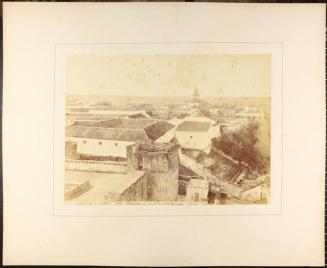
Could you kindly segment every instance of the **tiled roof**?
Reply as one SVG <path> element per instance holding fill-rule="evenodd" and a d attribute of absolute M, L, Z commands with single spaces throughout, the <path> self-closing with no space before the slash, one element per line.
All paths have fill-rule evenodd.
<path fill-rule="evenodd" d="M 82 121 L 73 123 L 73 127 L 81 127 L 100 128 L 107 129 L 102 131 L 102 132 L 106 131 L 106 133 L 111 133 L 115 132 L 108 129 L 120 129 L 120 133 L 124 128 L 126 133 L 132 133 L 133 131 L 136 133 L 143 133 L 150 139 L 154 141 L 166 133 L 166 132 L 174 127 L 173 125 L 161 120 L 153 119 L 144 119 L 136 118 L 138 119 L 126 118 L 118 118 L 99 122 L 84 122 Z"/>
<path fill-rule="evenodd" d="M 154 119 L 136 118 L 122 118 L 121 121 L 125 128 L 132 129 L 144 129 L 149 126 L 155 123 L 159 122 L 159 120 L 158 119 Z"/>
<path fill-rule="evenodd" d="M 129 118 L 149 118 L 147 116 L 142 113 L 139 113 L 135 114 L 129 115 Z"/>
<path fill-rule="evenodd" d="M 114 128 L 112 127 L 119 128 L 124 128 L 124 126 L 120 118 L 115 118 L 113 119 L 101 121 L 75 121 L 73 125 L 74 126 L 82 126 L 97 127 Z"/>
<path fill-rule="evenodd" d="M 190 177 L 201 177 L 197 174 L 192 170 L 186 167 L 181 164 L 179 166 L 179 175 Z"/>
<path fill-rule="evenodd" d="M 68 115 L 66 113 L 66 119 L 69 119 L 78 121 L 83 120 L 102 121 L 111 120 L 117 118 L 117 116 L 105 115 L 88 115 L 90 114 Z"/>
<path fill-rule="evenodd" d="M 66 129 L 66 137 L 78 137 L 82 138 L 101 139 L 107 140 L 128 141 L 150 141 L 146 134 L 144 130 L 129 129 L 121 128 L 105 128 L 99 127 L 77 126 L 72 126 L 67 128 Z"/>
<path fill-rule="evenodd" d="M 210 122 L 192 121 L 184 121 L 177 127 L 177 131 L 201 131 L 205 132 L 209 130 L 210 126 Z"/>
<path fill-rule="evenodd" d="M 175 126 L 164 121 L 160 121 L 160 122 L 155 123 L 145 128 L 145 131 L 147 135 L 150 139 L 154 141 L 158 139 L 158 138 L 162 136 L 168 131 L 173 128 Z"/>

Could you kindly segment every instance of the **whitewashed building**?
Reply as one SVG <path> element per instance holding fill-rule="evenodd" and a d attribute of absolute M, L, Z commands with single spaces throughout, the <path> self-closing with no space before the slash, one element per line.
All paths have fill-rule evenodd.
<path fill-rule="evenodd" d="M 237 112 L 236 115 L 237 118 L 243 118 L 255 120 L 263 120 L 264 118 L 264 112 L 260 109 L 258 109 L 252 106 L 247 106 L 242 110 Z"/>
<path fill-rule="evenodd" d="M 174 137 L 174 126 L 164 121 L 160 121 L 144 119 L 130 119 L 116 119 L 107 121 L 91 123 L 83 122 L 66 128 L 66 141 L 70 141 L 77 144 L 77 153 L 83 155 L 109 157 L 116 157 L 127 158 L 127 146 L 131 145 L 138 141 L 145 142 L 156 142 L 165 143 L 171 141 Z"/>
<path fill-rule="evenodd" d="M 202 179 L 190 179 L 190 181 L 186 187 L 186 200 L 192 202 L 203 202 L 207 201 L 209 189 L 209 184 L 208 180 Z"/>
<path fill-rule="evenodd" d="M 211 142 L 212 138 L 219 137 L 220 133 L 219 125 L 213 120 L 204 116 L 197 116 L 191 117 L 191 116 L 183 119 L 181 123 L 177 126 L 176 131 L 176 138 L 181 147 L 185 149 L 189 149 L 200 150 L 206 152 L 210 152 Z"/>
<path fill-rule="evenodd" d="M 66 141 L 71 141 L 77 143 L 77 153 L 80 154 L 94 156 L 107 156 L 127 158 L 126 150 L 127 146 L 133 144 L 137 141 L 151 141 L 146 135 L 144 131 L 140 130 L 134 130 L 118 128 L 108 128 L 94 127 L 78 126 L 74 126 L 66 129 Z"/>

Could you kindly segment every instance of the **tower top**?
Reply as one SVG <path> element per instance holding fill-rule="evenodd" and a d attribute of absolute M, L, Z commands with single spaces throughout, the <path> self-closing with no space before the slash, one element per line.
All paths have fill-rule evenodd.
<path fill-rule="evenodd" d="M 143 142 L 138 145 L 140 149 L 141 149 L 148 152 L 158 152 L 156 153 L 163 152 L 168 152 L 174 150 L 174 149 L 180 147 L 176 144 L 172 143 L 155 143 Z"/>
<path fill-rule="evenodd" d="M 199 91 L 197 87 L 195 87 L 193 94 L 193 98 L 196 99 L 198 99 L 200 96 Z"/>

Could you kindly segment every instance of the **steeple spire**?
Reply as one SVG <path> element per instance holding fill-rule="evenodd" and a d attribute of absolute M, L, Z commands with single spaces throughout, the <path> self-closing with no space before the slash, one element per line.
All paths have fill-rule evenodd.
<path fill-rule="evenodd" d="M 199 98 L 200 96 L 199 91 L 197 87 L 195 87 L 193 95 L 194 100 L 200 99 Z"/>

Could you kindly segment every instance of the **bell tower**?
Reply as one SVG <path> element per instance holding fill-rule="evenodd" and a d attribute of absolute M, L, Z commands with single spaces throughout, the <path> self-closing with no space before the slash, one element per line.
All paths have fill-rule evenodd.
<path fill-rule="evenodd" d="M 200 96 L 199 91 L 197 87 L 195 87 L 193 94 L 193 100 L 196 101 L 200 98 Z"/>

